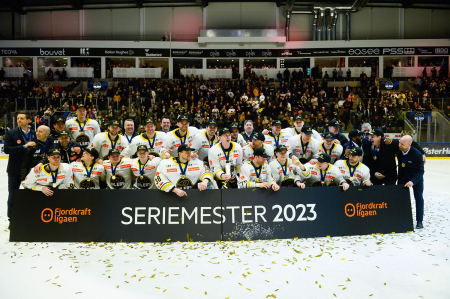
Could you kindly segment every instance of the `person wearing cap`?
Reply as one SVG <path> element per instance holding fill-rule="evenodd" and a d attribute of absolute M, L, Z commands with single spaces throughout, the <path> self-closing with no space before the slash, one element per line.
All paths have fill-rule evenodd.
<path fill-rule="evenodd" d="M 115 149 L 109 149 L 108 160 L 102 162 L 105 169 L 105 175 L 101 178 L 106 180 L 107 189 L 130 189 L 132 182 L 133 174 L 131 170 L 132 160 L 125 158 L 121 158 L 120 152 L 117 148 Z"/>
<path fill-rule="evenodd" d="M 72 168 L 74 185 L 74 189 L 100 189 L 100 180 L 105 180 L 106 172 L 103 165 L 96 163 L 99 157 L 98 151 L 94 148 L 86 148 L 84 151 L 80 161 L 76 161 L 71 163 L 70 165 Z"/>
<path fill-rule="evenodd" d="M 59 117 L 58 117 L 53 125 L 53 129 L 51 129 L 50 137 L 51 136 L 55 139 L 54 141 L 57 145 L 60 132 L 64 130 L 65 128 L 65 121 L 63 118 Z"/>
<path fill-rule="evenodd" d="M 109 122 L 108 131 L 110 132 L 105 132 L 97 134 L 94 138 L 92 142 L 91 147 L 95 148 L 98 152 L 101 159 L 106 160 L 108 159 L 109 149 L 116 149 L 122 152 L 128 145 L 128 141 L 124 138 L 119 133 L 120 128 L 118 120 L 112 120 Z"/>
<path fill-rule="evenodd" d="M 328 154 L 331 158 L 331 164 L 335 164 L 336 161 L 340 159 L 341 156 L 343 151 L 343 147 L 341 145 L 334 142 L 335 138 L 334 134 L 330 132 L 325 132 L 327 133 L 322 134 L 324 141 L 320 143 L 319 148 L 319 154 L 324 153 Z"/>
<path fill-rule="evenodd" d="M 244 163 L 250 161 L 254 159 L 254 151 L 258 148 L 264 148 L 269 156 L 268 161 L 269 163 L 273 161 L 275 158 L 274 154 L 274 150 L 272 146 L 264 143 L 265 139 L 265 137 L 262 133 L 258 132 L 254 132 L 253 137 L 252 143 L 248 144 L 243 147 L 243 161 Z"/>
<path fill-rule="evenodd" d="M 286 128 L 282 130 L 293 136 L 300 135 L 301 135 L 301 131 L 304 124 L 303 116 L 299 115 L 296 115 L 294 118 L 294 127 L 292 128 Z M 313 138 L 320 142 L 322 142 L 322 137 L 319 132 L 315 131 L 317 130 L 312 129 L 313 134 L 312 135 Z"/>
<path fill-rule="evenodd" d="M 310 172 L 308 168 L 301 164 L 295 165 L 293 161 L 288 156 L 288 151 L 286 146 L 280 145 L 275 149 L 275 153 L 277 157 L 277 159 L 269 163 L 274 179 L 277 184 L 282 187 L 294 187 L 296 186 L 304 189 L 306 184 L 302 183 L 310 176 Z M 295 156 L 291 156 L 294 160 L 297 159 Z"/>
<path fill-rule="evenodd" d="M 134 158 L 137 157 L 136 154 L 137 148 L 142 145 L 146 145 L 149 151 L 150 155 L 156 157 L 160 156 L 161 149 L 164 142 L 167 136 L 164 132 L 156 132 L 156 127 L 154 119 L 149 118 L 145 122 L 145 132 L 133 138 L 132 142 L 121 152 L 121 156 L 125 157 L 125 156 Z"/>
<path fill-rule="evenodd" d="M 155 175 L 155 182 L 157 189 L 166 192 L 173 192 L 180 197 L 187 196 L 186 190 L 196 187 L 198 182 L 201 182 L 197 188 L 201 191 L 206 190 L 209 182 L 213 182 L 214 180 L 213 175 L 207 171 L 202 161 L 198 159 L 191 159 L 191 154 L 194 149 L 189 147 L 188 144 L 181 144 L 178 148 L 178 157 L 172 157 L 161 162 L 157 168 L 157 171 Z"/>
<path fill-rule="evenodd" d="M 342 144 L 343 150 L 343 152 L 341 156 L 341 159 L 347 159 L 349 155 L 350 150 L 356 147 L 361 147 L 362 145 L 362 137 L 360 136 L 364 135 L 364 132 L 360 131 L 357 129 L 353 129 L 348 133 L 348 137 L 349 141 L 343 145 Z"/>
<path fill-rule="evenodd" d="M 238 143 L 231 141 L 231 133 L 229 129 L 225 127 L 219 131 L 219 136 L 220 142 L 216 144 L 210 149 L 208 157 L 210 168 L 217 182 L 219 188 L 237 188 L 237 178 L 242 162 L 242 148 Z"/>
<path fill-rule="evenodd" d="M 283 145 L 287 146 L 288 141 L 291 136 L 292 138 L 292 135 L 286 132 L 282 132 L 282 124 L 280 120 L 274 120 L 272 123 L 272 131 L 265 135 L 265 144 L 269 144 L 270 145 L 274 148 L 278 147 L 279 145 Z"/>
<path fill-rule="evenodd" d="M 339 132 L 341 125 L 337 120 L 332 120 L 328 122 L 328 131 L 334 134 L 335 136 L 335 138 L 341 145 L 347 143 L 348 141 L 347 137 L 345 137 L 345 135 Z"/>
<path fill-rule="evenodd" d="M 23 156 L 21 168 L 21 180 L 24 180 L 28 173 L 29 173 L 30 169 L 34 170 L 35 166 L 39 165 L 41 167 L 46 159 L 45 159 L 48 154 L 49 150 L 53 147 L 54 143 L 53 138 L 49 136 L 50 134 L 50 128 L 44 125 L 42 125 L 37 128 L 36 133 L 37 138 L 34 146 L 27 147 Z"/>
<path fill-rule="evenodd" d="M 312 175 L 305 181 L 306 186 L 328 186 L 333 185 L 338 186 L 342 186 L 344 191 L 345 191 L 349 188 L 349 184 L 345 180 L 342 175 L 339 169 L 335 165 L 330 164 L 331 158 L 328 154 L 322 153 L 317 157 L 317 163 L 313 164 L 307 164 L 307 165 Z"/>
<path fill-rule="evenodd" d="M 84 104 L 78 104 L 76 112 L 78 118 L 74 119 L 66 120 L 65 126 L 67 130 L 70 134 L 71 140 L 75 141 L 83 148 L 92 147 L 92 142 L 95 136 L 101 132 L 98 122 L 95 120 L 86 118 L 87 110 Z"/>
<path fill-rule="evenodd" d="M 380 129 L 374 129 L 370 134 L 370 140 L 363 140 L 363 160 L 364 162 L 370 170 L 371 179 L 374 185 L 381 185 L 385 184 L 390 185 L 396 184 L 397 178 L 397 164 L 395 159 L 397 151 L 399 147 L 399 139 L 393 139 L 393 140 L 385 138 L 383 131 Z M 424 163 L 425 161 L 425 154 L 420 145 L 415 142 L 412 142 L 412 146 L 421 152 Z"/>
<path fill-rule="evenodd" d="M 368 167 L 362 163 L 360 161 L 363 153 L 361 147 L 355 147 L 349 150 L 348 160 L 339 160 L 334 164 L 340 171 L 343 177 L 350 185 L 359 186 L 363 185 L 366 186 L 370 186 L 373 184 L 370 180 L 370 171 Z"/>
<path fill-rule="evenodd" d="M 186 144 L 190 147 L 195 136 L 199 130 L 193 127 L 189 127 L 189 118 L 185 115 L 180 115 L 177 120 L 177 124 L 179 128 L 172 131 L 168 133 L 162 146 L 160 151 L 161 157 L 167 159 L 171 157 L 174 157 L 178 155 L 178 149 L 181 145 Z"/>
<path fill-rule="evenodd" d="M 305 164 L 309 161 L 312 164 L 318 163 L 316 159 L 319 154 L 319 143 L 316 139 L 312 138 L 313 131 L 312 126 L 306 125 L 302 127 L 301 135 L 299 137 L 298 135 L 290 137 L 287 146 L 289 153 L 295 156 L 299 159 L 301 163 Z"/>
<path fill-rule="evenodd" d="M 416 229 L 423 229 L 424 200 L 423 198 L 424 182 L 423 178 L 424 172 L 424 163 L 421 152 L 412 146 L 412 137 L 409 135 L 405 135 L 400 139 L 397 152 L 396 152 L 398 163 L 398 184 L 408 188 L 412 187 L 416 205 L 416 220 L 417 222 Z"/>
<path fill-rule="evenodd" d="M 244 130 L 241 134 L 246 143 L 251 143 L 253 139 L 254 128 L 254 124 L 252 120 L 245 120 L 244 125 Z"/>
<path fill-rule="evenodd" d="M 277 191 L 281 188 L 280 187 L 273 178 L 271 169 L 267 163 L 266 164 L 266 160 L 270 157 L 265 149 L 261 147 L 254 149 L 254 159 L 245 163 L 241 166 L 240 172 L 238 178 L 238 188 L 266 188 L 264 189 L 272 188 L 272 190 Z"/>
<path fill-rule="evenodd" d="M 247 143 L 243 137 L 239 132 L 239 129 L 237 124 L 231 124 L 229 127 L 229 128 L 231 135 L 231 141 L 232 141 L 239 144 L 241 147 L 241 148 L 245 146 Z"/>
<path fill-rule="evenodd" d="M 52 196 L 54 193 L 53 189 L 67 189 L 71 188 L 73 183 L 72 174 L 72 170 L 70 165 L 65 163 L 61 163 L 61 152 L 56 148 L 51 148 L 47 154 L 49 163 L 42 166 L 42 170 L 36 174 L 32 169 L 28 174 L 23 184 L 25 188 L 43 192 L 47 196 Z"/>
<path fill-rule="evenodd" d="M 134 188 L 139 189 L 156 189 L 155 180 L 154 180 L 157 168 L 162 159 L 158 157 L 154 157 L 151 155 L 149 155 L 149 151 L 147 145 L 141 145 L 137 147 L 136 155 L 137 153 L 138 158 L 132 160 L 131 167 L 135 180 Z"/>
<path fill-rule="evenodd" d="M 217 130 L 218 126 L 216 120 L 208 120 L 206 129 L 198 132 L 193 139 L 191 147 L 196 149 L 198 156 L 200 160 L 207 160 L 208 154 L 213 145 L 219 142 L 219 138 L 216 135 Z"/>

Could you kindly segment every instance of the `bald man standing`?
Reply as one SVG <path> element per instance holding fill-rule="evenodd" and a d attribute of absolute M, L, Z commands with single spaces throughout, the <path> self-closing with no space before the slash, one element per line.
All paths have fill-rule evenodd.
<path fill-rule="evenodd" d="M 30 169 L 35 167 L 41 160 L 45 159 L 48 154 L 48 152 L 54 145 L 54 138 L 50 136 L 50 128 L 44 125 L 40 125 L 36 131 L 37 140 L 35 146 L 29 146 L 25 151 L 23 158 L 21 169 L 21 180 L 23 181 L 30 171 Z"/>
<path fill-rule="evenodd" d="M 398 184 L 408 188 L 412 186 L 416 204 L 416 218 L 417 222 L 416 229 L 423 229 L 423 223 L 424 203 L 423 196 L 424 182 L 423 178 L 424 172 L 424 161 L 421 152 L 415 148 L 411 146 L 413 140 L 411 136 L 405 135 L 399 140 L 399 149 L 396 154 L 398 162 Z"/>

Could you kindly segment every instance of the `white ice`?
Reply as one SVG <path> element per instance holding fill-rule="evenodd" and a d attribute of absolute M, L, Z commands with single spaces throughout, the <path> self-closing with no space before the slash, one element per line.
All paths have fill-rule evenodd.
<path fill-rule="evenodd" d="M 163 244 L 141 243 L 100 243 L 96 244 L 78 243 L 10 243 L 6 213 L 7 187 L 6 160 L 0 160 L 0 298 L 172 298 L 378 298 L 450 298 L 450 233 L 449 228 L 450 160 L 429 160 L 426 165 L 425 184 L 425 229 L 405 234 L 373 235 L 333 238 L 207 243 L 167 243 Z"/>

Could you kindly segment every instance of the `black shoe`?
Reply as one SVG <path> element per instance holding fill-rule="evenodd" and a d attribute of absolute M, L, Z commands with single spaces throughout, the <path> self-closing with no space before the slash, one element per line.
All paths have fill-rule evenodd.
<path fill-rule="evenodd" d="M 417 222 L 416 229 L 423 229 L 424 227 L 422 222 Z"/>

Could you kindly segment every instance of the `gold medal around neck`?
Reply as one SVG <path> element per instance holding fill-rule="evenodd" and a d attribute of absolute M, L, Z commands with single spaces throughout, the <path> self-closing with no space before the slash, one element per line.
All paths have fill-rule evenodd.
<path fill-rule="evenodd" d="M 306 158 L 306 154 L 303 154 L 302 157 L 303 158 L 305 159 Z"/>
<path fill-rule="evenodd" d="M 140 178 L 142 181 L 144 177 L 141 175 Z"/>
<path fill-rule="evenodd" d="M 53 188 L 56 188 L 57 187 L 57 183 L 53 183 Z"/>
<path fill-rule="evenodd" d="M 91 179 L 89 178 L 87 178 L 88 183 Z"/>
<path fill-rule="evenodd" d="M 407 165 L 404 163 L 402 163 L 402 167 L 405 167 Z"/>
<path fill-rule="evenodd" d="M 85 134 L 83 130 L 81 133 L 80 131 L 80 135 L 84 135 Z"/>
<path fill-rule="evenodd" d="M 377 156 L 374 156 L 373 159 L 376 160 L 377 160 Z"/>
<path fill-rule="evenodd" d="M 350 177 L 350 180 L 353 181 L 354 179 L 354 177 Z"/>
<path fill-rule="evenodd" d="M 257 183 L 260 183 L 261 181 L 260 177 L 259 179 L 258 177 L 256 180 Z"/>
<path fill-rule="evenodd" d="M 186 175 L 181 175 L 181 178 L 184 179 L 186 178 Z"/>
<path fill-rule="evenodd" d="M 114 174 L 112 177 L 112 180 L 115 180 L 116 178 L 116 176 Z"/>
<path fill-rule="evenodd" d="M 321 181 L 321 185 L 324 186 L 326 185 L 326 182 L 325 181 Z"/>

